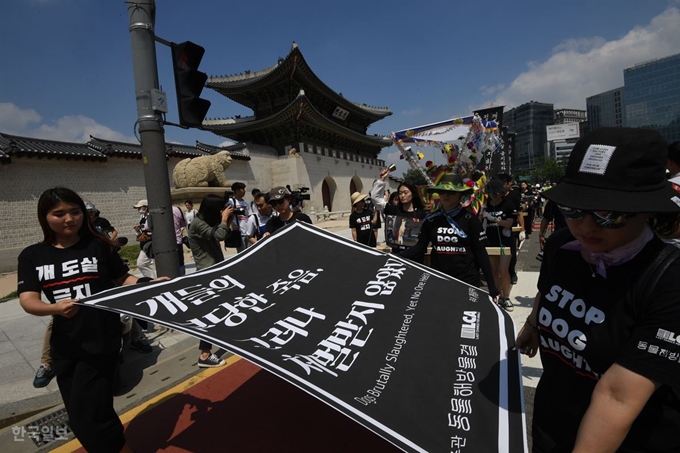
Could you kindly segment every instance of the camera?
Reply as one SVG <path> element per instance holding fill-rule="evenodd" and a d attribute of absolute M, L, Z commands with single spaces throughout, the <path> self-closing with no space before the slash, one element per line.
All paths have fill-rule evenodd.
<path fill-rule="evenodd" d="M 236 202 L 235 195 L 234 191 L 230 190 L 225 190 L 224 195 L 224 207 L 226 208 L 229 204 L 232 199 L 233 202 L 234 215 L 239 216 L 246 216 L 246 211 Z"/>
<path fill-rule="evenodd" d="M 291 199 L 291 204 L 290 202 L 291 207 L 295 207 L 299 205 L 302 206 L 304 200 L 310 200 L 311 198 L 309 193 L 306 193 L 310 190 L 309 187 L 301 187 L 296 190 L 291 189 L 290 185 L 286 185 L 286 188 L 289 190 Z"/>
<path fill-rule="evenodd" d="M 387 169 L 390 173 L 391 172 L 395 171 L 397 167 L 396 166 L 395 164 L 392 164 L 387 167 Z"/>

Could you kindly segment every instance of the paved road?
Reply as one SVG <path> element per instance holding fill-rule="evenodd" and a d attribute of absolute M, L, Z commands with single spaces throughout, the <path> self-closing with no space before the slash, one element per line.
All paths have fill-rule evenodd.
<path fill-rule="evenodd" d="M 197 341 L 187 335 L 160 328 L 147 334 L 154 345 L 153 354 L 144 355 L 126 348 L 121 373 L 122 388 L 115 400 L 115 406 L 126 426 L 128 436 L 139 451 L 219 451 L 231 441 L 234 451 L 274 451 L 273 444 L 285 441 L 291 432 L 310 426 L 323 435 L 309 437 L 305 428 L 306 437 L 311 443 L 299 446 L 298 451 L 335 451 L 394 451 L 393 447 L 306 394 L 255 366 L 228 354 L 230 367 L 213 370 L 202 370 L 196 367 Z M 63 424 L 65 417 L 55 381 L 43 389 L 33 389 L 31 382 L 38 365 L 46 319 L 24 314 L 15 300 L 0 304 L 0 429 L 0 449 L 3 453 L 47 451 L 78 452 L 79 443 L 57 440 L 37 445 L 27 435 L 38 427 L 48 430 Z M 535 258 L 538 252 L 537 234 L 533 234 L 524 243 L 519 253 L 517 269 L 520 275 L 518 284 L 514 286 L 512 295 L 516 308 L 511 314 L 517 326 L 521 326 L 533 303 L 539 262 Z M 530 427 L 534 388 L 542 371 L 539 358 L 529 359 L 523 356 L 523 368 L 527 422 Z M 318 224 L 345 237 L 351 237 L 346 219 Z M 295 407 L 295 417 L 267 413 L 270 407 Z M 342 427 L 343 441 L 338 440 L 323 426 Z M 219 421 L 211 420 L 209 413 L 221 415 Z M 229 426 L 233 436 L 228 435 L 220 426 Z M 153 419 L 153 430 L 148 430 L 148 422 Z M 263 429 L 267 430 L 268 436 L 262 436 Z M 371 449 L 359 448 L 360 444 Z"/>

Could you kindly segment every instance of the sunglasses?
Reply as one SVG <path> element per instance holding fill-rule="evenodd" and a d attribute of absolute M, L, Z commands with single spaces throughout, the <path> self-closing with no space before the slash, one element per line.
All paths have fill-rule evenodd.
<path fill-rule="evenodd" d="M 558 205 L 560 211 L 566 219 L 573 220 L 579 220 L 583 218 L 585 214 L 589 214 L 593 217 L 594 221 L 598 226 L 609 229 L 617 229 L 625 226 L 627 219 L 635 216 L 635 213 L 627 213 L 612 211 L 589 211 Z"/>
<path fill-rule="evenodd" d="M 283 203 L 285 199 L 286 198 L 282 198 L 282 199 L 275 200 L 271 200 L 270 203 L 272 206 L 276 206 Z"/>

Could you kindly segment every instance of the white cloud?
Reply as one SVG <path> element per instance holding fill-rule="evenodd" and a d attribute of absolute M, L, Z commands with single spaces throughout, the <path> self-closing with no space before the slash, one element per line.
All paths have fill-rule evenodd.
<path fill-rule="evenodd" d="M 16 134 L 17 131 L 22 131 L 29 127 L 30 124 L 40 122 L 42 118 L 35 110 L 29 109 L 22 109 L 11 103 L 0 103 L 0 124 L 1 132 L 5 132 L 9 134 Z"/>
<path fill-rule="evenodd" d="M 66 116 L 59 119 L 52 125 L 42 124 L 36 131 L 36 137 L 61 141 L 84 142 L 90 141 L 90 136 L 108 140 L 128 142 L 137 142 L 136 138 L 126 136 L 120 133 L 98 123 L 93 119 L 80 115 Z"/>
<path fill-rule="evenodd" d="M 401 152 L 397 149 L 396 151 L 390 152 L 386 154 L 383 156 L 381 152 L 380 158 L 382 159 L 389 164 L 390 163 L 394 163 L 396 164 L 400 162 L 400 160 Z"/>
<path fill-rule="evenodd" d="M 94 119 L 81 115 L 64 116 L 49 124 L 40 124 L 43 118 L 33 109 L 23 109 L 11 103 L 0 103 L 0 133 L 52 140 L 83 143 L 90 140 L 90 135 L 103 139 L 123 142 L 138 143 L 134 136 L 127 136 L 98 123 Z"/>
<path fill-rule="evenodd" d="M 499 85 L 491 86 L 491 87 L 484 85 L 480 87 L 480 91 L 485 95 L 488 96 L 501 91 L 505 88 L 505 84 L 497 84 Z"/>
<path fill-rule="evenodd" d="M 596 37 L 567 40 L 555 47 L 553 55 L 544 62 L 529 62 L 527 71 L 517 76 L 508 87 L 499 93 L 493 101 L 495 105 L 506 105 L 506 110 L 531 100 L 539 102 L 553 103 L 556 108 L 576 108 L 585 109 L 585 101 L 587 97 L 623 86 L 623 73 L 625 69 L 648 60 L 676 54 L 680 49 L 680 10 L 673 6 L 651 20 L 648 25 L 635 27 L 624 36 L 616 40 L 606 41 L 602 38 Z"/>
<path fill-rule="evenodd" d="M 601 37 L 593 37 L 589 38 L 569 39 L 562 42 L 553 48 L 553 53 L 568 52 L 587 52 L 602 47 L 607 41 Z"/>
<path fill-rule="evenodd" d="M 401 113 L 404 116 L 411 116 L 418 115 L 423 112 L 421 108 L 417 108 L 417 109 L 406 110 L 402 110 Z"/>

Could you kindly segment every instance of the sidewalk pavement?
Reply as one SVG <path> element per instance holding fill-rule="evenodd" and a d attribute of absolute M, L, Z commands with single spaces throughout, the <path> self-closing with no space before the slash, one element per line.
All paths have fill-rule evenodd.
<path fill-rule="evenodd" d="M 39 364 L 44 335 L 49 318 L 32 316 L 24 312 L 15 298 L 0 303 L 0 447 L 2 453 L 38 451 L 38 447 L 31 442 L 18 442 L 13 440 L 12 427 L 23 426 L 52 414 L 63 407 L 55 379 L 45 388 L 36 389 L 31 385 Z M 115 400 L 115 406 L 118 412 L 128 410 L 162 391 L 196 374 L 201 370 L 196 365 L 198 340 L 183 333 L 157 326 L 146 335 L 153 347 L 153 353 L 145 354 L 131 350 L 126 346 L 123 350 L 124 362 L 121 366 L 121 379 L 124 385 Z M 531 310 L 536 289 L 538 272 L 519 272 L 519 283 L 513 286 L 512 297 L 515 308 L 510 314 L 519 330 Z M 542 371 L 540 360 L 537 356 L 531 359 L 522 355 L 523 380 L 525 387 L 535 387 Z M 316 225 L 351 240 L 347 219 L 320 222 Z M 0 297 L 16 290 L 16 273 L 0 275 Z M 187 274 L 195 270 L 193 262 L 187 261 Z"/>

